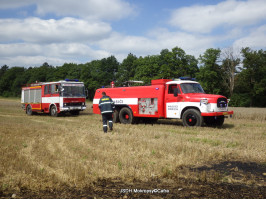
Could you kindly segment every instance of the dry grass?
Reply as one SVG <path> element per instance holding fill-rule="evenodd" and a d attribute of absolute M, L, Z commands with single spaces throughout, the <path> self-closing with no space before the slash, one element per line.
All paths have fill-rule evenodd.
<path fill-rule="evenodd" d="M 266 121 L 266 109 L 264 108 L 252 108 L 234 107 L 229 108 L 235 111 L 234 112 L 233 119 L 244 119 L 260 121 Z"/>
<path fill-rule="evenodd" d="M 206 165 L 228 161 L 254 162 L 262 165 L 266 165 L 266 122 L 266 109 L 234 108 L 236 114 L 234 118 L 225 120 L 225 124 L 221 129 L 205 127 L 197 128 L 187 128 L 182 126 L 180 121 L 172 120 L 160 120 L 156 125 L 146 124 L 131 125 L 115 124 L 113 133 L 103 134 L 102 129 L 101 116 L 92 114 L 91 103 L 87 105 L 88 109 L 76 117 L 68 116 L 54 118 L 44 114 L 40 114 L 28 117 L 21 108 L 19 100 L 1 99 L 0 100 L 0 186 L 3 190 L 20 190 L 20 188 L 25 187 L 37 190 L 49 187 L 58 188 L 62 186 L 86 187 L 98 179 L 118 178 L 129 183 L 136 179 L 144 181 L 153 178 L 159 178 L 163 177 L 204 178 L 204 175 L 195 175 L 188 170 L 179 171 L 186 166 L 195 168 Z M 218 181 L 242 181 L 235 180 L 231 177 L 222 178 Z M 215 181 L 219 179 L 211 178 Z M 214 177 L 220 175 L 214 174 Z"/>

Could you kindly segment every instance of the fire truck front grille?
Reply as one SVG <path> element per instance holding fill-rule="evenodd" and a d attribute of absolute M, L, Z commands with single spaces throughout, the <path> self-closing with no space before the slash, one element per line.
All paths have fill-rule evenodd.
<path fill-rule="evenodd" d="M 75 102 L 71 103 L 64 103 L 64 107 L 75 106 L 82 106 L 82 102 Z"/>
<path fill-rule="evenodd" d="M 225 98 L 218 98 L 217 102 L 217 106 L 218 108 L 222 108 L 227 107 L 227 99 Z"/>

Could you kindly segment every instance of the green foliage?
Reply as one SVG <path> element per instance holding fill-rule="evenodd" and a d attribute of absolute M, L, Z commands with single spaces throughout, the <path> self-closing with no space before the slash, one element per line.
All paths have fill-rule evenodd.
<path fill-rule="evenodd" d="M 222 61 L 222 68 L 224 71 L 225 77 L 224 75 L 225 81 L 226 86 L 227 84 L 227 89 L 229 90 L 230 96 L 232 96 L 235 84 L 235 77 L 238 72 L 237 67 L 240 63 L 240 58 L 234 56 L 232 51 L 229 50 L 226 54 L 227 57 Z"/>
<path fill-rule="evenodd" d="M 2 76 L 4 76 L 5 73 L 8 69 L 8 67 L 9 66 L 5 65 L 1 67 L 0 72 L 0 80 Z"/>
<path fill-rule="evenodd" d="M 243 62 L 243 68 L 240 74 L 236 76 L 236 79 L 235 94 L 233 95 L 235 103 L 236 104 L 248 106 L 261 106 L 266 107 L 266 51 L 260 50 L 254 51 L 249 48 L 243 48 L 242 51 L 242 56 L 244 57 Z M 240 97 L 245 96 L 245 99 Z"/>
<path fill-rule="evenodd" d="M 221 50 L 219 49 L 214 49 L 210 48 L 212 49 L 207 49 L 204 54 L 200 56 L 199 60 L 202 65 L 199 70 L 199 71 L 196 76 L 196 77 L 199 81 L 204 89 L 206 93 L 215 94 L 221 94 L 225 95 L 225 87 L 224 76 L 224 72 L 218 62 L 220 56 Z"/>
<path fill-rule="evenodd" d="M 157 55 L 142 57 L 135 61 L 136 67 L 135 79 L 144 81 L 148 85 L 152 79 L 159 79 L 166 78 L 164 79 L 177 78 L 183 76 L 195 77 L 195 75 L 199 70 L 197 65 L 198 63 L 197 59 L 193 56 L 189 55 L 186 55 L 185 51 L 180 48 L 176 47 L 171 50 L 170 52 L 167 48 L 161 51 L 160 55 Z"/>
<path fill-rule="evenodd" d="M 52 78 L 55 80 L 48 80 L 51 81 L 58 80 L 62 80 L 66 78 L 73 79 L 80 79 L 81 75 L 81 66 L 73 63 L 66 63 L 61 66 L 62 67 L 57 67 L 54 69 L 54 73 Z"/>
<path fill-rule="evenodd" d="M 221 59 L 221 49 L 207 49 L 197 60 L 193 55 L 188 55 L 180 47 L 176 47 L 171 50 L 163 49 L 159 55 L 151 55 L 139 58 L 130 53 L 120 64 L 114 56 L 92 61 L 84 64 L 66 63 L 61 66 L 54 67 L 46 63 L 39 67 L 31 67 L 27 68 L 21 67 L 13 67 L 9 68 L 6 64 L 0 68 L 0 96 L 19 96 L 21 92 L 21 87 L 28 83 L 55 81 L 63 80 L 67 78 L 74 79 L 78 79 L 84 83 L 89 92 L 89 99 L 93 99 L 96 88 L 109 87 L 111 81 L 115 81 L 116 86 L 123 86 L 126 81 L 133 80 L 141 80 L 150 85 L 151 79 L 168 79 L 177 78 L 181 76 L 196 77 L 206 92 L 206 93 L 221 94 L 231 98 L 230 106 L 266 106 L 266 53 L 262 50 L 254 51 L 248 48 L 242 49 L 242 54 L 243 58 L 241 71 L 235 70 L 240 62 L 239 58 L 233 58 L 229 57 Z M 200 67 L 197 66 L 200 62 Z"/>
<path fill-rule="evenodd" d="M 160 73 L 158 78 L 176 78 L 182 76 L 195 77 L 196 72 L 200 71 L 199 70 L 197 64 L 198 66 L 198 62 L 197 60 L 194 56 L 190 55 L 186 55 L 185 51 L 180 48 L 176 47 L 174 48 L 173 48 L 171 52 L 167 49 L 162 50 L 160 54 L 160 62 L 159 60 L 160 66 Z"/>
<path fill-rule="evenodd" d="M 117 75 L 116 84 L 118 86 L 123 86 L 123 83 L 127 82 L 125 81 L 133 80 L 136 72 L 137 65 L 136 61 L 139 59 L 136 56 L 130 53 L 122 62 L 118 67 L 118 71 Z"/>
<path fill-rule="evenodd" d="M 244 94 L 239 93 L 235 93 L 235 95 L 234 93 L 230 99 L 230 106 L 237 107 L 249 107 L 250 105 L 250 97 L 249 99 L 250 95 L 247 93 L 242 93 Z"/>
<path fill-rule="evenodd" d="M 5 73 L 2 76 L 0 82 L 0 95 L 7 97 L 10 96 L 17 96 L 21 93 L 20 89 L 20 85 L 22 85 L 25 81 L 22 75 L 25 71 L 25 68 L 19 67 L 13 67 L 9 69 L 8 69 L 4 66 L 6 69 Z"/>
<path fill-rule="evenodd" d="M 156 56 L 152 56 L 140 57 L 136 62 L 137 66 L 136 71 L 134 78 L 134 79 L 144 81 L 145 84 L 149 84 L 153 78 L 158 76 L 159 67 L 158 63 L 159 59 L 159 56 L 155 55 Z"/>

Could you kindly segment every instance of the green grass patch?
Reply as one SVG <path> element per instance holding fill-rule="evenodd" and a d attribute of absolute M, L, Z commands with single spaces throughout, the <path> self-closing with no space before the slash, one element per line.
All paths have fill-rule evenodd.
<path fill-rule="evenodd" d="M 191 142 L 201 143 L 206 144 L 208 144 L 212 146 L 218 146 L 222 144 L 222 142 L 218 140 L 213 140 L 205 138 L 201 139 L 202 138 L 196 138 L 195 137 L 187 139 Z"/>
<path fill-rule="evenodd" d="M 229 148 L 235 148 L 239 146 L 240 144 L 237 142 L 231 142 L 227 143 L 226 147 Z"/>

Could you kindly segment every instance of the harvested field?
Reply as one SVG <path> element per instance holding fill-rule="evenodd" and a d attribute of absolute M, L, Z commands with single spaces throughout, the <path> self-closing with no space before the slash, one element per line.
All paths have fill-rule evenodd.
<path fill-rule="evenodd" d="M 46 114 L 38 114 L 28 117 L 21 108 L 20 100 L 0 98 L 0 197 L 5 198 L 120 198 L 266 198 L 266 108 L 232 108 L 235 112 L 234 117 L 226 119 L 222 128 L 212 128 L 208 127 L 192 128 L 183 127 L 181 121 L 175 120 L 160 120 L 155 124 L 138 124 L 134 125 L 114 124 L 114 131 L 103 134 L 102 129 L 101 116 L 92 114 L 91 102 L 87 102 L 88 109 L 77 116 L 66 115 L 54 118 Z"/>

